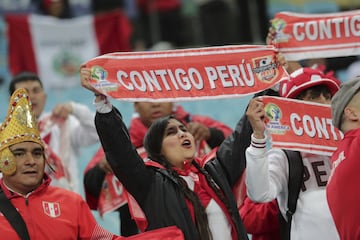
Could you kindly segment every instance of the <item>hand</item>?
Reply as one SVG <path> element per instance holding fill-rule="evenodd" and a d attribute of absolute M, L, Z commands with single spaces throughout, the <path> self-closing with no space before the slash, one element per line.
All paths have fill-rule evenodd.
<path fill-rule="evenodd" d="M 274 27 L 272 26 L 270 26 L 268 30 L 268 33 L 266 39 L 266 44 L 271 45 L 275 44 L 274 43 L 274 42 L 276 35 L 276 31 Z"/>
<path fill-rule="evenodd" d="M 101 169 L 106 173 L 108 173 L 112 172 L 112 170 L 110 166 L 105 157 L 103 158 L 99 161 L 98 165 L 100 168 Z"/>
<path fill-rule="evenodd" d="M 91 69 L 85 67 L 87 66 L 83 65 L 80 68 L 80 82 L 82 86 L 83 87 L 95 93 L 96 94 L 101 94 L 98 90 L 91 85 L 89 81 L 91 77 Z"/>
<path fill-rule="evenodd" d="M 301 68 L 301 64 L 299 62 L 295 61 L 288 61 L 286 60 L 284 55 L 280 52 L 278 53 L 277 54 L 277 59 L 278 63 L 284 67 L 287 71 L 290 74 L 296 70 L 300 68 Z M 274 40 L 275 40 L 277 34 L 274 27 L 273 26 L 269 27 L 269 28 L 266 40 L 266 43 L 269 45 L 275 44 Z"/>
<path fill-rule="evenodd" d="M 287 70 L 288 70 L 289 66 L 288 67 L 288 62 L 285 58 L 283 54 L 280 52 L 278 52 L 276 56 L 276 61 Z"/>
<path fill-rule="evenodd" d="M 196 141 L 200 141 L 205 140 L 205 141 L 209 139 L 211 134 L 209 128 L 202 124 L 197 122 L 191 122 L 187 124 L 188 131 L 193 135 Z"/>
<path fill-rule="evenodd" d="M 62 122 L 67 119 L 70 114 L 72 114 L 73 110 L 72 104 L 69 101 L 68 103 L 58 104 L 53 108 L 51 116 L 51 120 L 52 120 L 55 122 Z"/>
<path fill-rule="evenodd" d="M 254 98 L 250 100 L 248 108 L 246 112 L 246 115 L 252 127 L 254 136 L 256 138 L 261 139 L 265 138 L 264 132 L 265 130 L 265 124 L 264 120 L 265 118 L 265 114 L 264 105 L 260 97 L 256 98 Z"/>
<path fill-rule="evenodd" d="M 302 67 L 300 63 L 296 61 L 288 61 L 286 60 L 284 55 L 280 52 L 278 52 L 276 56 L 276 59 L 278 63 L 284 67 L 286 71 L 290 74 L 296 70 Z"/>

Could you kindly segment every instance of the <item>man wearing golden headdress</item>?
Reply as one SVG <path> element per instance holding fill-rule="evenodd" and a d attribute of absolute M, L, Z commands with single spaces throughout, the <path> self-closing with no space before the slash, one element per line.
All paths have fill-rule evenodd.
<path fill-rule="evenodd" d="M 9 202 L 14 206 L 13 212 L 18 212 L 25 223 L 25 228 L 27 231 L 28 238 L 20 238 L 23 239 L 88 239 L 116 239 L 118 237 L 99 226 L 93 216 L 88 206 L 79 194 L 68 190 L 50 185 L 51 180 L 44 170 L 46 163 L 46 158 L 44 150 L 44 144 L 41 138 L 34 115 L 31 108 L 27 91 L 23 87 L 15 91 L 10 99 L 8 112 L 6 118 L 2 123 L 0 127 L 0 170 L 3 176 L 0 180 L 0 201 L 5 201 L 0 203 L 0 227 L 1 239 L 20 239 L 11 222 L 15 222 L 15 225 L 19 225 L 19 220 L 8 220 L 8 214 L 11 210 L 2 208 Z"/>
<path fill-rule="evenodd" d="M 50 171 L 46 167 L 46 171 L 52 179 L 51 185 L 62 187 L 80 193 L 80 179 L 78 167 L 78 161 L 80 158 L 80 150 L 84 147 L 99 143 L 99 141 L 94 122 L 95 113 L 91 111 L 88 107 L 82 104 L 74 102 L 59 103 L 53 108 L 51 112 L 44 112 L 47 96 L 41 80 L 38 75 L 30 72 L 21 72 L 13 77 L 9 85 L 9 94 L 12 95 L 15 90 L 19 88 L 25 88 L 28 92 L 29 97 L 32 104 L 32 109 L 39 125 L 40 134 L 45 144 L 45 150 L 49 156 L 47 160 L 55 171 Z"/>

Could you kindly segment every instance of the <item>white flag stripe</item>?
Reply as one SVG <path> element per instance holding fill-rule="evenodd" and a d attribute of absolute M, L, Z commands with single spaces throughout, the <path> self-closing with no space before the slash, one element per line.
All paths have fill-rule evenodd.
<path fill-rule="evenodd" d="M 30 31 L 32 36 L 33 44 L 38 71 L 44 82 L 45 87 L 49 86 L 63 88 L 78 85 L 78 69 L 81 63 L 98 55 L 99 55 L 97 40 L 93 25 L 93 17 L 87 16 L 71 19 L 66 21 L 46 16 L 35 15 L 31 15 L 29 22 Z M 71 69 L 66 69 L 67 66 Z"/>

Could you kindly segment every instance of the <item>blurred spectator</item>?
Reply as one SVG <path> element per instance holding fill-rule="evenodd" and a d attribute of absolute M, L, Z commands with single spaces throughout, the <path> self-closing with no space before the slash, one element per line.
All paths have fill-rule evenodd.
<path fill-rule="evenodd" d="M 103 12 L 111 11 L 115 9 L 123 9 L 124 7 L 124 0 L 92 0 L 91 5 L 92 12 L 95 14 Z"/>
<path fill-rule="evenodd" d="M 136 21 L 135 44 L 139 50 L 145 50 L 140 48 L 142 47 L 148 49 L 158 42 L 164 41 L 169 42 L 176 47 L 182 47 L 188 45 L 189 43 L 186 36 L 185 31 L 184 19 L 181 10 L 182 5 L 181 0 L 137 0 L 137 7 L 138 13 Z"/>
<path fill-rule="evenodd" d="M 13 77 L 9 85 L 9 94 L 12 95 L 16 89 L 25 88 L 28 92 L 34 114 L 38 123 L 41 136 L 45 144 L 47 144 L 49 153 L 48 161 L 57 172 L 48 171 L 52 179 L 52 184 L 58 186 L 80 193 L 79 183 L 78 162 L 80 159 L 80 152 L 82 148 L 98 143 L 99 139 L 96 131 L 93 119 L 95 114 L 85 105 L 73 102 L 59 103 L 53 108 L 51 112 L 45 112 L 44 108 L 46 104 L 47 94 L 38 75 L 30 72 L 21 72 Z"/>
<path fill-rule="evenodd" d="M 113 174 L 110 166 L 107 162 L 103 150 L 101 146 L 85 168 L 83 181 L 86 199 L 90 209 L 98 211 L 101 217 L 107 213 L 114 211 L 118 212 L 120 221 L 120 232 L 121 236 L 131 236 L 139 233 L 139 231 L 135 221 L 132 219 L 127 202 L 126 194 L 122 185 Z"/>
<path fill-rule="evenodd" d="M 236 34 L 235 33 L 237 29 L 237 24 L 234 17 L 235 12 L 233 10 L 232 6 L 233 1 L 227 0 L 194 0 L 198 6 L 200 23 L 202 43 L 207 46 L 217 46 L 227 44 L 232 44 L 236 42 L 235 38 Z"/>
<path fill-rule="evenodd" d="M 310 67 L 314 69 L 317 69 L 327 74 L 333 75 L 342 81 L 346 81 L 348 79 L 352 79 L 356 77 L 356 76 L 360 74 L 359 65 L 360 67 L 360 61 L 356 61 L 356 56 L 348 56 L 344 57 L 324 58 L 312 59 L 308 59 L 301 61 L 302 65 L 305 67 Z"/>
<path fill-rule="evenodd" d="M 312 69 L 315 65 L 319 66 L 323 65 L 326 69 L 318 69 L 322 71 L 329 69 L 330 69 L 335 72 L 346 69 L 354 62 L 358 59 L 357 58 L 356 56 L 345 56 L 343 57 L 321 58 L 319 59 L 308 59 L 303 61 L 305 67 L 312 67 Z"/>
<path fill-rule="evenodd" d="M 38 74 L 44 81 L 44 85 L 45 89 L 56 88 L 62 89 L 78 85 L 78 70 L 81 63 L 87 60 L 100 55 L 112 52 L 131 51 L 131 44 L 130 40 L 132 31 L 132 27 L 123 11 L 116 9 L 105 14 L 98 14 L 68 19 L 63 19 L 53 18 L 47 15 L 20 15 L 12 14 L 6 15 L 7 33 L 8 40 L 7 53 L 8 65 L 12 75 L 14 75 L 22 71 L 30 71 Z"/>
<path fill-rule="evenodd" d="M 269 25 L 269 20 L 267 14 L 267 9 L 268 5 L 266 0 L 236 0 L 238 9 L 238 19 L 239 27 L 238 25 L 239 33 L 238 31 L 239 37 L 239 42 L 244 43 L 261 42 L 266 36 L 268 31 Z"/>
<path fill-rule="evenodd" d="M 45 15 L 53 16 L 57 18 L 64 19 L 73 17 L 73 15 L 69 2 L 69 0 L 38 0 L 35 4 L 36 7 L 35 12 Z"/>
<path fill-rule="evenodd" d="M 345 78 L 350 80 L 360 76 L 360 59 L 356 60 L 358 61 L 355 61 L 349 65 L 349 66 L 346 70 L 346 74 L 347 78 Z"/>

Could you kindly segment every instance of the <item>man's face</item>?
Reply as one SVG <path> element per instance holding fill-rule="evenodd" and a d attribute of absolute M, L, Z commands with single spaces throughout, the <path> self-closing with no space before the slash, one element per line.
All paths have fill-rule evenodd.
<path fill-rule="evenodd" d="M 173 107 L 173 103 L 171 102 L 135 102 L 134 104 L 134 108 L 137 113 L 138 113 L 140 118 L 144 125 L 148 127 L 156 120 L 162 117 L 168 116 L 172 114 Z"/>
<path fill-rule="evenodd" d="M 48 7 L 47 10 L 49 15 L 56 17 L 60 17 L 62 12 L 63 12 L 64 8 L 64 4 L 63 1 L 52 1 Z"/>
<path fill-rule="evenodd" d="M 44 109 L 46 102 L 46 100 L 47 96 L 39 82 L 35 80 L 27 80 L 29 81 L 22 82 L 15 84 L 15 89 L 24 88 L 27 90 L 29 95 L 30 101 L 32 105 L 32 109 L 37 119 L 40 116 Z"/>
<path fill-rule="evenodd" d="M 325 104 L 330 104 L 331 102 L 332 96 L 330 90 L 330 89 L 322 87 L 323 86 L 317 86 L 305 90 L 297 97 L 301 100 L 318 103 Z"/>
<path fill-rule="evenodd" d="M 12 145 L 9 148 L 13 155 L 16 166 L 16 172 L 10 175 L 3 174 L 3 181 L 9 188 L 18 193 L 25 195 L 30 192 L 36 189 L 41 183 L 43 178 L 44 172 L 45 162 L 44 151 L 43 147 L 39 144 L 34 142 L 23 142 Z"/>
<path fill-rule="evenodd" d="M 312 102 L 324 104 L 330 104 L 331 102 L 331 95 L 325 96 L 323 95 L 325 94 L 320 94 L 319 96 L 315 97 L 313 97 L 309 94 L 307 94 L 307 96 L 306 94 L 302 100 L 310 102 Z"/>
<path fill-rule="evenodd" d="M 360 91 L 358 91 L 352 98 L 345 108 L 344 110 L 346 118 L 348 118 L 348 120 L 346 121 L 352 122 L 352 125 L 358 127 L 360 127 Z M 343 119 L 342 122 L 344 121 Z M 344 119 L 344 116 L 343 117 Z"/>

